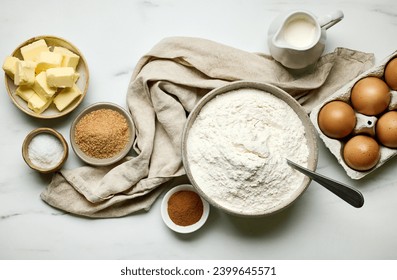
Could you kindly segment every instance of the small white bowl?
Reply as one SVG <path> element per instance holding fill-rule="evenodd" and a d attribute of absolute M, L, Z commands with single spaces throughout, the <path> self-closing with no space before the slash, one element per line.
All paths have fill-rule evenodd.
<path fill-rule="evenodd" d="M 180 185 L 169 190 L 164 197 L 162 201 L 161 210 L 162 219 L 169 228 L 174 231 L 180 233 L 191 233 L 197 230 L 202 227 L 205 223 L 209 215 L 210 208 L 209 203 L 200 196 L 201 200 L 203 204 L 203 212 L 202 216 L 198 222 L 189 226 L 181 226 L 174 223 L 169 216 L 168 211 L 168 202 L 170 197 L 175 193 L 179 191 L 192 191 L 198 194 L 194 187 L 188 184 L 183 184 L 185 185 Z"/>

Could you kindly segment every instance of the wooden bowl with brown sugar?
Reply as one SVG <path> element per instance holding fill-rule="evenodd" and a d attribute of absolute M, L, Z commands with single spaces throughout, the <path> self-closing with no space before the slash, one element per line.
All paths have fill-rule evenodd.
<path fill-rule="evenodd" d="M 135 126 L 129 113 L 123 108 L 117 104 L 105 102 L 100 102 L 92 105 L 86 108 L 76 117 L 71 126 L 70 133 L 70 139 L 71 145 L 75 153 L 81 160 L 90 165 L 99 166 L 105 166 L 113 164 L 123 159 L 129 152 L 133 144 L 135 136 Z"/>

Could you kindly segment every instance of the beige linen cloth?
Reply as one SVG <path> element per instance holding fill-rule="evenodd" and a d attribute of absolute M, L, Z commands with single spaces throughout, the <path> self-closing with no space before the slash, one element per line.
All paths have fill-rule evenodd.
<path fill-rule="evenodd" d="M 108 167 L 95 167 L 85 166 L 70 170 L 62 170 L 53 176 L 51 183 L 41 194 L 41 198 L 47 203 L 52 206 L 74 214 L 96 218 L 120 217 L 142 210 L 148 210 L 170 180 L 185 174 L 181 158 L 181 137 L 187 115 L 203 95 L 215 88 L 237 80 L 246 80 L 270 83 L 283 89 L 296 98 L 308 112 L 323 99 L 373 65 L 374 55 L 338 47 L 334 52 L 323 55 L 316 65 L 303 74 L 289 71 L 273 60 L 269 55 L 252 53 L 200 38 L 173 37 L 163 39 L 147 54 L 139 60 L 133 73 L 127 92 L 127 103 L 137 130 L 137 136 L 134 146 L 137 156 L 127 158 L 117 165 Z"/>

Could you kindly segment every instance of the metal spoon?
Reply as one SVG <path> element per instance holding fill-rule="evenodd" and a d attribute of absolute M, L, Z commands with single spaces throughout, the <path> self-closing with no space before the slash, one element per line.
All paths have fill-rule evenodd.
<path fill-rule="evenodd" d="M 363 195 L 359 191 L 352 188 L 346 185 L 312 171 L 297 164 L 287 159 L 287 163 L 293 168 L 304 174 L 323 186 L 333 193 L 353 206 L 357 208 L 362 207 L 364 203 L 364 199 Z"/>

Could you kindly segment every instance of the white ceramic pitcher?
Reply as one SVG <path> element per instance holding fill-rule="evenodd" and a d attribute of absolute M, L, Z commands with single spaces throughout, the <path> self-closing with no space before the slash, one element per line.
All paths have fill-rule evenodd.
<path fill-rule="evenodd" d="M 320 57 L 324 51 L 326 39 L 326 30 L 344 18 L 343 11 L 337 11 L 328 15 L 318 19 L 315 15 L 307 11 L 301 10 L 295 10 L 279 15 L 271 24 L 268 31 L 268 44 L 271 56 L 286 67 L 293 69 L 302 69 L 315 63 Z"/>

